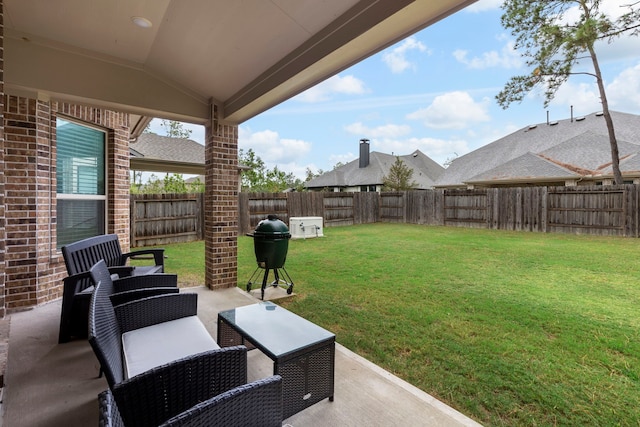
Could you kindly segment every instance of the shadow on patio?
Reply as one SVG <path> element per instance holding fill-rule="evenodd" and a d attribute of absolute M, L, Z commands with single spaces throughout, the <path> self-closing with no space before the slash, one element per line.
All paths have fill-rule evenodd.
<path fill-rule="evenodd" d="M 6 427 L 33 426 L 65 427 L 98 425 L 97 394 L 107 388 L 106 380 L 98 377 L 98 363 L 87 341 L 79 340 L 64 344 L 57 344 L 61 300 L 31 310 L 12 314 L 5 391 L 3 402 L 4 415 L 2 425 Z M 388 426 L 477 426 L 480 425 L 432 397 L 337 344 L 336 349 L 335 402 L 324 400 L 287 419 L 286 423 L 295 427 L 312 426 L 360 426 L 365 425 Z M 183 289 L 183 292 L 198 292 L 198 314 L 214 338 L 216 333 L 217 312 L 257 302 L 255 298 L 237 288 L 213 291 L 203 287 Z M 273 362 L 257 350 L 249 351 L 249 381 L 273 374 Z"/>

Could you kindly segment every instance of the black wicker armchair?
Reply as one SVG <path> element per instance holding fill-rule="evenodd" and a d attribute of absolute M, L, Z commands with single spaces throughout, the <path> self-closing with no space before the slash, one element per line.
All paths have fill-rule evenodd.
<path fill-rule="evenodd" d="M 209 427 L 214 426 L 237 427 L 280 427 L 282 423 L 282 378 L 276 375 L 236 387 L 202 402 L 162 423 L 160 427 Z M 110 389 L 99 395 L 99 427 L 126 427 Z"/>
<path fill-rule="evenodd" d="M 186 293 L 155 296 L 128 302 L 114 307 L 110 299 L 113 292 L 113 282 L 104 262 L 100 262 L 89 271 L 95 288 L 89 306 L 89 342 L 99 361 L 124 424 L 132 426 L 156 426 L 210 398 L 247 383 L 247 349 L 243 346 L 219 348 L 187 355 L 179 359 L 169 361 L 128 378 L 124 359 L 126 351 L 123 346 L 122 335 L 130 331 L 141 331 L 148 327 L 197 315 L 197 295 Z M 190 336 L 193 331 L 184 331 L 183 336 Z"/>
<path fill-rule="evenodd" d="M 172 287 L 177 288 L 177 275 L 161 275 L 164 271 L 164 249 L 143 249 L 127 253 L 122 253 L 117 235 L 110 234 L 92 237 L 72 243 L 61 248 L 68 276 L 63 283 L 63 288 L 61 318 L 59 336 L 59 343 L 68 342 L 72 337 L 81 338 L 87 338 L 87 318 L 89 302 L 92 291 L 91 283 L 88 272 L 93 265 L 103 259 L 111 273 L 122 278 L 115 288 L 116 293 L 123 291 L 141 288 L 162 287 Z M 135 259 L 140 256 L 153 257 L 153 265 L 134 267 L 126 264 L 128 259 Z M 137 276 L 158 275 L 157 279 L 142 279 Z M 145 295 L 153 295 L 170 292 L 151 291 L 147 290 Z M 130 299 L 143 297 L 144 293 L 137 295 L 128 295 Z"/>

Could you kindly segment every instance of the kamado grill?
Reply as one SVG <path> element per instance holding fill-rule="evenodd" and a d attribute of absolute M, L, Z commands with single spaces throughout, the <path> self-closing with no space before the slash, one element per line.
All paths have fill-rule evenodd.
<path fill-rule="evenodd" d="M 256 259 L 258 266 L 249 280 L 246 288 L 249 293 L 255 280 L 259 275 L 259 270 L 264 269 L 261 291 L 261 299 L 264 299 L 264 295 L 268 280 L 269 271 L 273 269 L 274 277 L 274 281 L 269 284 L 275 287 L 281 286 L 286 287 L 287 294 L 292 294 L 294 285 L 284 266 L 288 249 L 288 243 L 291 236 L 288 228 L 285 223 L 278 219 L 277 215 L 270 215 L 264 220 L 260 221 L 252 233 L 247 233 L 247 236 L 254 238 L 254 247 Z"/>

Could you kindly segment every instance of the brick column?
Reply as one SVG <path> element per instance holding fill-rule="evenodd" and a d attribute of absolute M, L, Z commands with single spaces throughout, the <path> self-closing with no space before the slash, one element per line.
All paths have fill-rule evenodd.
<path fill-rule="evenodd" d="M 205 128 L 205 218 L 204 222 L 205 254 L 205 285 L 211 289 L 227 288 L 237 286 L 237 246 L 238 210 L 238 126 L 234 124 L 223 124 L 218 122 L 218 109 L 214 104 L 211 109 L 211 117 Z"/>

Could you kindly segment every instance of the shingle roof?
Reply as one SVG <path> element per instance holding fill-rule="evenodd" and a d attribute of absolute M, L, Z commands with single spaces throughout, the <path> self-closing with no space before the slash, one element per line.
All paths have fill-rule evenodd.
<path fill-rule="evenodd" d="M 165 172 L 195 174 L 204 174 L 205 159 L 204 146 L 190 139 L 174 138 L 148 133 L 142 133 L 137 139 L 137 141 L 130 144 L 130 166 L 131 170 Z"/>
<path fill-rule="evenodd" d="M 578 176 L 578 174 L 556 164 L 533 153 L 527 153 L 517 158 L 509 161 L 497 167 L 484 172 L 473 177 L 468 180 L 469 183 L 484 183 L 494 181 L 530 180 L 534 178 L 543 179 L 559 179 L 557 178 L 569 179 Z"/>
<path fill-rule="evenodd" d="M 418 149 L 410 155 L 398 156 L 377 152 L 371 152 L 369 165 L 364 168 L 359 168 L 359 159 L 355 160 L 326 173 L 307 182 L 304 187 L 311 188 L 338 187 L 352 187 L 364 185 L 381 185 L 385 176 L 398 157 L 404 162 L 406 166 L 414 170 L 412 180 L 416 182 L 418 189 L 431 189 L 436 179 L 444 172 L 444 168 L 420 151 Z"/>
<path fill-rule="evenodd" d="M 587 171 L 602 174 L 610 173 L 610 153 L 606 124 L 601 114 L 595 113 L 582 118 L 561 120 L 550 124 L 545 123 L 526 127 L 454 160 L 436 182 L 437 187 L 462 186 L 468 183 L 484 181 L 491 176 L 498 176 L 502 179 L 524 177 L 549 177 L 552 172 L 544 162 L 533 162 L 533 157 L 524 155 L 533 154 L 571 172 L 568 176 Z M 618 112 L 611 112 L 620 149 L 621 170 L 626 171 L 623 167 L 623 157 L 640 151 L 640 116 Z M 530 165 L 525 160 L 532 160 Z M 516 166 L 527 169 L 520 170 Z"/>
<path fill-rule="evenodd" d="M 181 138 L 173 138 L 150 133 L 142 133 L 138 138 L 136 142 L 131 144 L 130 148 L 136 152 L 131 155 L 140 155 L 145 158 L 180 162 L 205 164 L 205 157 L 204 146 L 192 140 Z"/>

